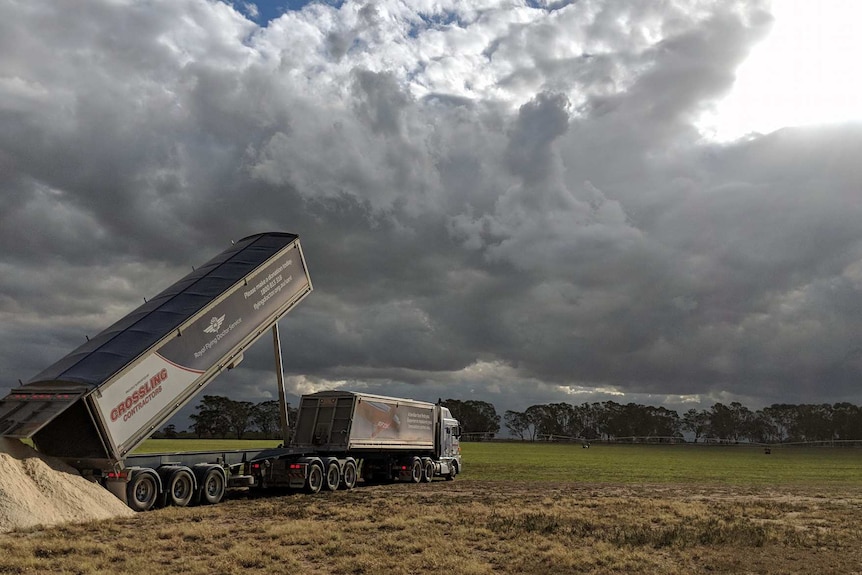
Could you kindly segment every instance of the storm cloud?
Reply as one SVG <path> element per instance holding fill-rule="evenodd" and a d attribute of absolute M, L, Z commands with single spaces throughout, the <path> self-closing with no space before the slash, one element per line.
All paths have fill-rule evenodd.
<path fill-rule="evenodd" d="M 724 144 L 698 133 L 696 119 L 730 91 L 736 68 L 768 33 L 772 22 L 767 3 L 687 1 L 659 3 L 466 0 L 311 3 L 260 26 L 230 4 L 204 0 L 81 0 L 71 12 L 60 3 L 37 0 L 0 1 L 0 244 L 0 392 L 15 387 L 237 239 L 261 231 L 289 231 L 301 236 L 315 292 L 281 322 L 286 369 L 292 394 L 337 386 L 426 399 L 445 397 L 491 401 L 502 412 L 540 402 L 618 399 L 673 406 L 735 399 L 755 408 L 775 402 L 862 402 L 862 208 L 859 125 L 785 129 Z M 271 351 L 266 343 L 255 346 L 241 367 L 212 384 L 211 392 L 254 401 L 274 397 Z"/>

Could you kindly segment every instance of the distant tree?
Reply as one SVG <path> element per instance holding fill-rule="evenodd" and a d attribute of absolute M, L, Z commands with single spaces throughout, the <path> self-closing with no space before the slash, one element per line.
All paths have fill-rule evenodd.
<path fill-rule="evenodd" d="M 210 434 L 210 428 L 208 423 L 200 419 L 198 414 L 193 414 L 189 417 L 193 420 L 192 426 L 191 424 L 188 429 L 192 431 L 196 435 L 198 439 L 202 438 Z"/>
<path fill-rule="evenodd" d="M 543 426 L 543 422 L 546 417 L 546 405 L 532 405 L 526 409 L 524 413 L 526 419 L 529 424 L 529 429 L 528 427 L 530 441 L 535 441 L 537 435 L 542 432 Z"/>
<path fill-rule="evenodd" d="M 230 430 L 234 435 L 236 439 L 242 439 L 244 435 L 252 426 L 252 417 L 254 405 L 252 402 L 227 400 L 225 404 L 225 416 L 228 422 L 228 426 Z"/>
<path fill-rule="evenodd" d="M 729 407 L 719 402 L 713 405 L 708 413 L 709 417 L 708 436 L 715 439 L 732 440 L 736 432 L 733 414 Z"/>
<path fill-rule="evenodd" d="M 547 423 L 552 427 L 548 430 L 550 435 L 560 436 L 570 438 L 575 438 L 580 437 L 581 433 L 580 421 L 576 416 L 575 408 L 571 404 L 563 403 L 553 403 L 547 405 L 547 414 L 548 418 Z"/>
<path fill-rule="evenodd" d="M 537 435 L 545 436 L 550 439 L 555 436 L 560 437 L 578 437 L 580 433 L 580 426 L 574 408 L 565 402 L 530 406 L 528 410 L 528 419 L 534 426 Z"/>
<path fill-rule="evenodd" d="M 177 432 L 175 424 L 168 424 L 163 428 L 162 433 L 165 438 L 173 439 L 177 437 Z"/>
<path fill-rule="evenodd" d="M 657 407 L 653 406 L 640 406 L 640 411 L 644 414 L 642 419 L 644 427 L 638 430 L 640 436 L 668 438 L 666 437 L 672 437 L 676 438 L 681 436 L 681 422 L 677 412 L 661 406 Z"/>
<path fill-rule="evenodd" d="M 575 425 L 580 431 L 581 437 L 592 440 L 600 437 L 602 427 L 602 408 L 600 403 L 587 404 L 586 402 L 578 406 L 573 406 L 573 417 L 576 422 Z"/>
<path fill-rule="evenodd" d="M 623 405 L 612 401 L 608 401 L 601 404 L 598 415 L 593 418 L 600 423 L 600 429 L 608 438 L 641 437 L 680 437 L 681 424 L 678 413 L 663 407 L 648 406 L 634 403 L 630 403 Z"/>
<path fill-rule="evenodd" d="M 252 422 L 256 427 L 266 438 L 270 438 L 280 434 L 281 418 L 279 404 L 278 400 L 269 400 L 253 405 L 251 417 Z"/>
<path fill-rule="evenodd" d="M 735 440 L 746 439 L 751 440 L 753 434 L 753 427 L 755 416 L 747 407 L 738 402 L 732 402 L 729 407 L 732 415 L 733 424 L 735 429 L 731 437 Z"/>
<path fill-rule="evenodd" d="M 509 410 L 507 410 L 504 415 L 504 422 L 506 427 L 513 436 L 516 436 L 523 441 L 530 427 L 530 423 L 525 413 Z"/>
<path fill-rule="evenodd" d="M 604 434 L 609 438 L 615 438 L 630 437 L 635 435 L 633 428 L 636 422 L 632 420 L 631 415 L 627 409 L 622 405 L 613 401 L 607 401 L 602 403 L 603 411 Z"/>
<path fill-rule="evenodd" d="M 754 434 L 752 427 L 755 420 L 755 414 L 738 402 L 732 402 L 729 406 L 719 403 L 714 404 L 708 412 L 709 421 L 708 430 L 708 435 L 714 438 L 735 441 L 742 439 L 750 439 Z"/>
<path fill-rule="evenodd" d="M 859 407 L 849 403 L 837 403 L 833 405 L 833 426 L 835 439 L 844 440 L 857 440 L 862 439 L 862 411 Z"/>
<path fill-rule="evenodd" d="M 707 431 L 709 423 L 709 414 L 705 411 L 692 408 L 687 411 L 683 416 L 681 422 L 681 429 L 690 432 L 694 434 L 694 442 L 697 443 L 700 438 L 704 436 Z"/>
<path fill-rule="evenodd" d="M 212 437 L 224 437 L 227 433 L 229 429 L 229 425 L 224 415 L 224 406 L 227 398 L 221 396 L 205 395 L 195 408 L 196 412 L 190 415 L 190 419 L 194 422 L 191 427 L 198 438 L 207 436 Z"/>
<path fill-rule="evenodd" d="M 500 417 L 497 413 L 493 405 L 487 402 L 475 400 L 468 400 L 464 401 L 453 399 L 447 399 L 442 403 L 445 407 L 449 408 L 454 417 L 458 420 L 461 425 L 462 430 L 467 433 L 485 433 L 493 435 L 499 432 L 500 428 Z"/>
<path fill-rule="evenodd" d="M 760 412 L 765 423 L 767 420 L 770 426 L 774 429 L 775 442 L 782 442 L 799 440 L 794 435 L 796 428 L 796 423 L 797 411 L 795 406 L 784 404 L 774 404 L 769 407 L 765 408 Z"/>
<path fill-rule="evenodd" d="M 834 438 L 832 419 L 833 414 L 832 406 L 828 404 L 813 405 L 807 404 L 797 406 L 796 427 L 796 435 L 803 441 L 828 441 Z"/>
<path fill-rule="evenodd" d="M 288 405 L 287 410 L 288 424 L 287 437 L 282 437 L 280 406 L 277 400 L 269 400 L 253 405 L 251 419 L 252 425 L 267 438 L 276 438 L 284 440 L 285 442 L 289 441 L 292 434 L 292 427 L 296 421 L 297 409 Z"/>
<path fill-rule="evenodd" d="M 236 402 L 224 396 L 205 395 L 196 407 L 196 413 L 189 415 L 193 422 L 192 428 L 198 437 L 208 436 L 222 438 L 232 434 L 240 438 L 248 428 L 251 402 Z"/>
<path fill-rule="evenodd" d="M 753 417 L 749 437 L 752 441 L 762 443 L 776 443 L 781 441 L 780 431 L 778 426 L 766 410 L 758 410 Z"/>

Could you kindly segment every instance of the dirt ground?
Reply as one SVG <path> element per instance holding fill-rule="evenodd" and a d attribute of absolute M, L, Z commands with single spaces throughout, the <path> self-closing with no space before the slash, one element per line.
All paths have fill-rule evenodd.
<path fill-rule="evenodd" d="M 575 574 L 624 573 L 843 574 L 862 573 L 862 487 L 786 488 L 672 485 L 561 484 L 458 480 L 416 485 L 401 484 L 359 487 L 355 490 L 314 495 L 280 494 L 257 498 L 240 495 L 215 506 L 157 510 L 127 518 L 40 529 L 26 529 L 0 535 L 0 573 L 121 573 L 166 571 L 207 574 L 212 572 L 391 574 L 439 571 L 461 574 L 522 573 Z"/>

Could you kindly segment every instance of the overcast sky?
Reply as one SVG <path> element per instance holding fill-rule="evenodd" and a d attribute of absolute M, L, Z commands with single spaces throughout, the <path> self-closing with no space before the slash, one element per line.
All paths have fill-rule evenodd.
<path fill-rule="evenodd" d="M 765 128 L 739 120 L 755 103 L 773 111 L 798 85 L 814 96 L 841 91 L 847 102 L 862 102 L 858 83 L 829 84 L 830 70 L 842 74 L 841 51 L 825 51 L 779 84 L 768 77 L 778 60 L 749 77 L 784 91 L 739 96 L 738 70 L 779 28 L 778 12 L 757 1 L 612 2 L 584 0 L 450 0 L 232 4 L 203 0 L 77 0 L 74 5 L 46 0 L 0 0 L 0 393 L 31 377 L 241 237 L 266 230 L 300 234 L 315 291 L 280 323 L 291 394 L 331 388 L 355 389 L 428 400 L 447 397 L 490 401 L 500 412 L 553 401 L 630 401 L 681 409 L 737 400 L 755 409 L 773 403 L 862 401 L 862 126 L 852 110 L 826 123 L 779 118 Z M 236 368 L 206 390 L 254 402 L 276 397 L 271 342 L 265 336 Z M 836 20 L 848 20 L 836 4 L 822 3 Z"/>

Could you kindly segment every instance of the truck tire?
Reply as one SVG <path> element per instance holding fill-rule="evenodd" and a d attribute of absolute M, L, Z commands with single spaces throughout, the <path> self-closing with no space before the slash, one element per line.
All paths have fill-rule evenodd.
<path fill-rule="evenodd" d="M 449 481 L 453 481 L 458 472 L 457 466 L 454 462 L 450 462 L 449 465 L 449 471 L 447 475 L 446 476 L 446 480 Z"/>
<path fill-rule="evenodd" d="M 166 504 L 180 507 L 184 507 L 189 504 L 195 492 L 195 481 L 192 471 L 186 467 L 180 467 L 173 471 L 168 478 L 166 494 Z"/>
<path fill-rule="evenodd" d="M 204 473 L 199 490 L 201 503 L 208 504 L 216 504 L 220 502 L 224 496 L 226 491 L 226 481 L 224 473 L 220 467 L 211 467 Z"/>
<path fill-rule="evenodd" d="M 316 463 L 308 465 L 308 475 L 306 479 L 305 492 L 311 494 L 315 494 L 320 491 L 324 483 L 324 474 L 322 466 Z"/>
<path fill-rule="evenodd" d="M 150 470 L 144 470 L 134 474 L 132 478 L 127 485 L 126 491 L 127 497 L 127 505 L 132 509 L 139 512 L 146 511 L 152 508 L 156 501 L 159 493 L 159 481 L 154 471 Z"/>
<path fill-rule="evenodd" d="M 341 470 L 337 461 L 333 460 L 328 463 L 326 467 L 325 484 L 326 489 L 330 491 L 335 491 L 338 489 L 341 479 Z"/>
<path fill-rule="evenodd" d="M 435 465 L 433 460 L 429 459 L 425 459 L 423 462 L 422 481 L 427 482 L 432 482 L 435 472 Z"/>
<path fill-rule="evenodd" d="M 353 489 L 356 485 L 358 477 L 357 472 L 357 467 L 355 461 L 349 458 L 344 464 L 342 478 L 342 487 L 348 490 Z"/>
<path fill-rule="evenodd" d="M 423 474 L 423 470 L 422 461 L 418 458 L 414 458 L 411 464 L 411 473 L 410 480 L 414 483 L 419 483 L 422 479 Z"/>

